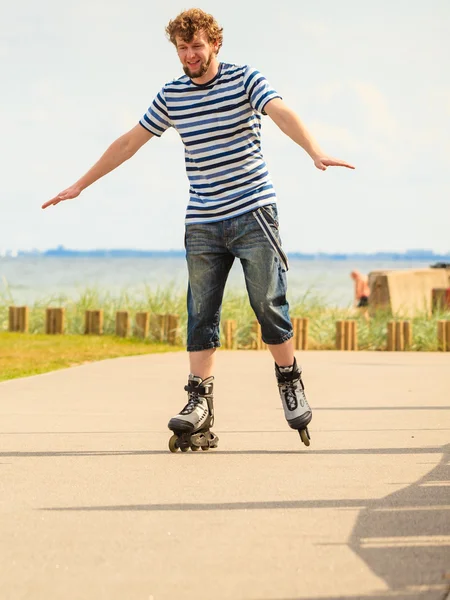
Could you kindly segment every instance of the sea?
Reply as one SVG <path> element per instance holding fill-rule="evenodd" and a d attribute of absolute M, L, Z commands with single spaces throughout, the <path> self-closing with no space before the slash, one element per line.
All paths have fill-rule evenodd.
<path fill-rule="evenodd" d="M 137 300 L 146 295 L 146 291 L 170 287 L 174 293 L 185 292 L 187 285 L 187 269 L 183 255 L 168 255 L 152 257 L 99 257 L 20 255 L 16 257 L 0 257 L 0 302 L 32 306 L 35 302 L 50 301 L 63 296 L 75 301 L 89 288 L 113 296 L 120 296 L 124 291 Z M 429 267 L 432 261 L 419 259 L 403 260 L 356 260 L 344 259 L 340 260 L 291 258 L 288 274 L 288 298 L 292 300 L 306 297 L 319 299 L 330 306 L 347 307 L 353 303 L 353 283 L 349 273 L 355 269 L 366 274 L 374 270 L 387 269 L 398 270 Z M 232 291 L 245 291 L 245 284 L 240 263 L 236 261 L 231 270 L 226 289 Z"/>

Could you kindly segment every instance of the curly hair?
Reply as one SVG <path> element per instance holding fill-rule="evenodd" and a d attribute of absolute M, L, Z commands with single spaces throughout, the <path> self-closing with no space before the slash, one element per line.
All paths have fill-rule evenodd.
<path fill-rule="evenodd" d="M 223 30 L 213 16 L 197 8 L 193 8 L 182 12 L 175 19 L 170 21 L 165 31 L 171 42 L 176 46 L 176 35 L 187 42 L 191 42 L 195 35 L 202 31 L 206 33 L 211 44 L 218 44 L 217 54 L 222 46 L 223 36 L 222 34 Z"/>

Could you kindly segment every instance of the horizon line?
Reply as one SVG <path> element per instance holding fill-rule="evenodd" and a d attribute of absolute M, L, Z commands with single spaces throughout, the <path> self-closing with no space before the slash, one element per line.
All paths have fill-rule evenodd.
<path fill-rule="evenodd" d="M 156 254 L 175 255 L 185 254 L 184 248 L 176 249 L 149 249 L 127 248 L 92 248 L 88 249 L 68 248 L 60 245 L 56 247 L 43 250 L 39 249 L 0 249 L 0 258 L 7 258 L 16 257 L 20 255 L 37 255 L 92 254 L 109 253 Z M 384 250 L 362 251 L 357 250 L 347 251 L 303 251 L 299 250 L 287 251 L 287 255 L 314 256 L 336 256 L 340 257 L 353 256 L 407 256 L 411 258 L 422 258 L 426 259 L 435 257 L 450 258 L 450 251 L 444 252 L 438 252 L 434 250 L 426 248 L 415 248 L 403 250 Z"/>

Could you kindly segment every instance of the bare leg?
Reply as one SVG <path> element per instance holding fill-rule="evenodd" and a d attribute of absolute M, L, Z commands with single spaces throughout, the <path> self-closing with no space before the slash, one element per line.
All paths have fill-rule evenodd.
<path fill-rule="evenodd" d="M 214 366 L 215 360 L 215 356 L 214 356 L 216 348 L 210 348 L 212 349 L 203 350 L 189 353 L 190 371 L 191 374 L 201 378 L 203 380 L 213 375 Z"/>
<path fill-rule="evenodd" d="M 273 345 L 267 345 L 277 365 L 281 367 L 287 367 L 293 365 L 294 361 L 294 353 L 293 342 L 292 338 L 281 344 Z"/>

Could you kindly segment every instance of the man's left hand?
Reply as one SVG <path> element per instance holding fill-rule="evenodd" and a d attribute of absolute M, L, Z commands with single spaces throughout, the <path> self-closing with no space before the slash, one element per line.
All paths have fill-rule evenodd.
<path fill-rule="evenodd" d="M 314 159 L 314 163 L 316 167 L 320 170 L 325 171 L 327 167 L 334 166 L 345 167 L 351 169 L 355 169 L 354 166 L 344 161 L 325 156 L 321 156 Z"/>

